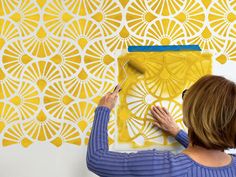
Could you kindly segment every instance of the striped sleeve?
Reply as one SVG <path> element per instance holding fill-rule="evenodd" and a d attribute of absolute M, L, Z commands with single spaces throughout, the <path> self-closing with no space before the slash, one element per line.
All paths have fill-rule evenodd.
<path fill-rule="evenodd" d="M 100 176 L 109 176 L 116 177 L 121 176 L 125 177 L 132 176 L 140 176 L 144 177 L 149 176 L 149 177 L 156 176 L 165 176 L 170 174 L 171 164 L 171 159 L 174 155 L 170 152 L 166 151 L 161 152 L 154 149 L 152 150 L 147 150 L 129 153 L 122 153 L 110 151 L 109 150 L 108 142 L 107 125 L 109 121 L 110 111 L 108 108 L 100 106 L 96 108 L 95 112 L 95 116 L 91 133 L 88 145 L 87 154 L 86 160 L 88 169 L 96 174 Z"/>
<path fill-rule="evenodd" d="M 187 133 L 182 130 L 180 130 L 176 136 L 175 139 L 186 148 L 187 148 L 189 143 L 189 139 Z"/>

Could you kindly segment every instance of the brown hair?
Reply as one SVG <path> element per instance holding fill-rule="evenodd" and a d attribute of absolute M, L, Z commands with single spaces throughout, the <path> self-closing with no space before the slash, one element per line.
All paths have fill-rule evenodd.
<path fill-rule="evenodd" d="M 212 149 L 223 150 L 236 147 L 236 84 L 233 82 L 221 76 L 210 75 L 206 75 L 201 78 L 196 82 L 186 91 L 183 102 L 183 119 L 185 124 L 188 128 L 188 132 L 190 140 L 193 145 L 198 145 L 208 149 Z"/>

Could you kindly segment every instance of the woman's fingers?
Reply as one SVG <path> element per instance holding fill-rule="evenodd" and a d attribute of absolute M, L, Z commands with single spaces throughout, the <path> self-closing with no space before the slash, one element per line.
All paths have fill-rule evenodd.
<path fill-rule="evenodd" d="M 121 88 L 119 84 L 115 87 L 115 88 L 113 92 L 113 94 L 118 94 L 120 92 Z"/>
<path fill-rule="evenodd" d="M 163 109 L 168 116 L 169 114 L 169 112 L 164 106 Z"/>
<path fill-rule="evenodd" d="M 167 115 L 166 114 L 161 107 L 157 106 L 156 106 L 158 110 L 163 117 Z"/>
<path fill-rule="evenodd" d="M 163 118 L 163 115 L 160 111 L 156 106 L 153 106 L 153 109 L 158 116 L 159 118 Z"/>
<path fill-rule="evenodd" d="M 153 124 L 159 128 L 161 128 L 161 125 L 157 122 L 153 122 Z"/>
<path fill-rule="evenodd" d="M 121 89 L 119 85 L 117 85 L 111 95 L 113 99 L 114 98 L 118 97 L 118 93 L 119 93 Z"/>
<path fill-rule="evenodd" d="M 109 92 L 104 95 L 107 96 L 108 96 L 112 94 L 113 93 Z"/>
<path fill-rule="evenodd" d="M 154 110 L 156 109 L 155 106 L 153 106 L 151 110 L 151 112 L 155 120 L 161 123 L 162 122 L 162 118 L 160 116 L 157 112 L 157 111 Z"/>

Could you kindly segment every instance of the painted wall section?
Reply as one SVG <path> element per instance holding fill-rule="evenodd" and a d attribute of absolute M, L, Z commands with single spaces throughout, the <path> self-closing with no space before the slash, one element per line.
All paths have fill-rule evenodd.
<path fill-rule="evenodd" d="M 236 5 L 235 1 L 225 0 L 214 1 L 208 0 L 149 0 L 145 1 L 141 0 L 39 0 L 0 0 L 0 155 L 1 177 L 35 177 L 39 176 L 52 177 L 64 177 L 93 176 L 87 169 L 85 163 L 85 154 L 94 114 L 93 112 L 100 97 L 105 93 L 113 90 L 118 78 L 117 59 L 120 54 L 119 50 L 126 49 L 130 45 L 161 45 L 198 44 L 205 51 L 209 51 L 213 54 L 212 69 L 214 74 L 225 75 L 235 80 L 236 40 Z M 112 112 L 112 116 L 109 125 L 109 145 L 114 145 L 117 140 L 117 125 L 116 112 Z"/>

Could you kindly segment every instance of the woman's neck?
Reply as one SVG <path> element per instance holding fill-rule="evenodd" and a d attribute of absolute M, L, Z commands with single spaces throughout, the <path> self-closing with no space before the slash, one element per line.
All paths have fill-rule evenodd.
<path fill-rule="evenodd" d="M 217 150 L 211 150 L 198 146 L 192 146 L 191 144 L 182 152 L 187 155 L 195 161 L 200 164 L 205 166 L 212 167 L 216 167 L 225 166 L 230 164 L 232 160 L 231 156 L 227 154 L 223 151 Z"/>

